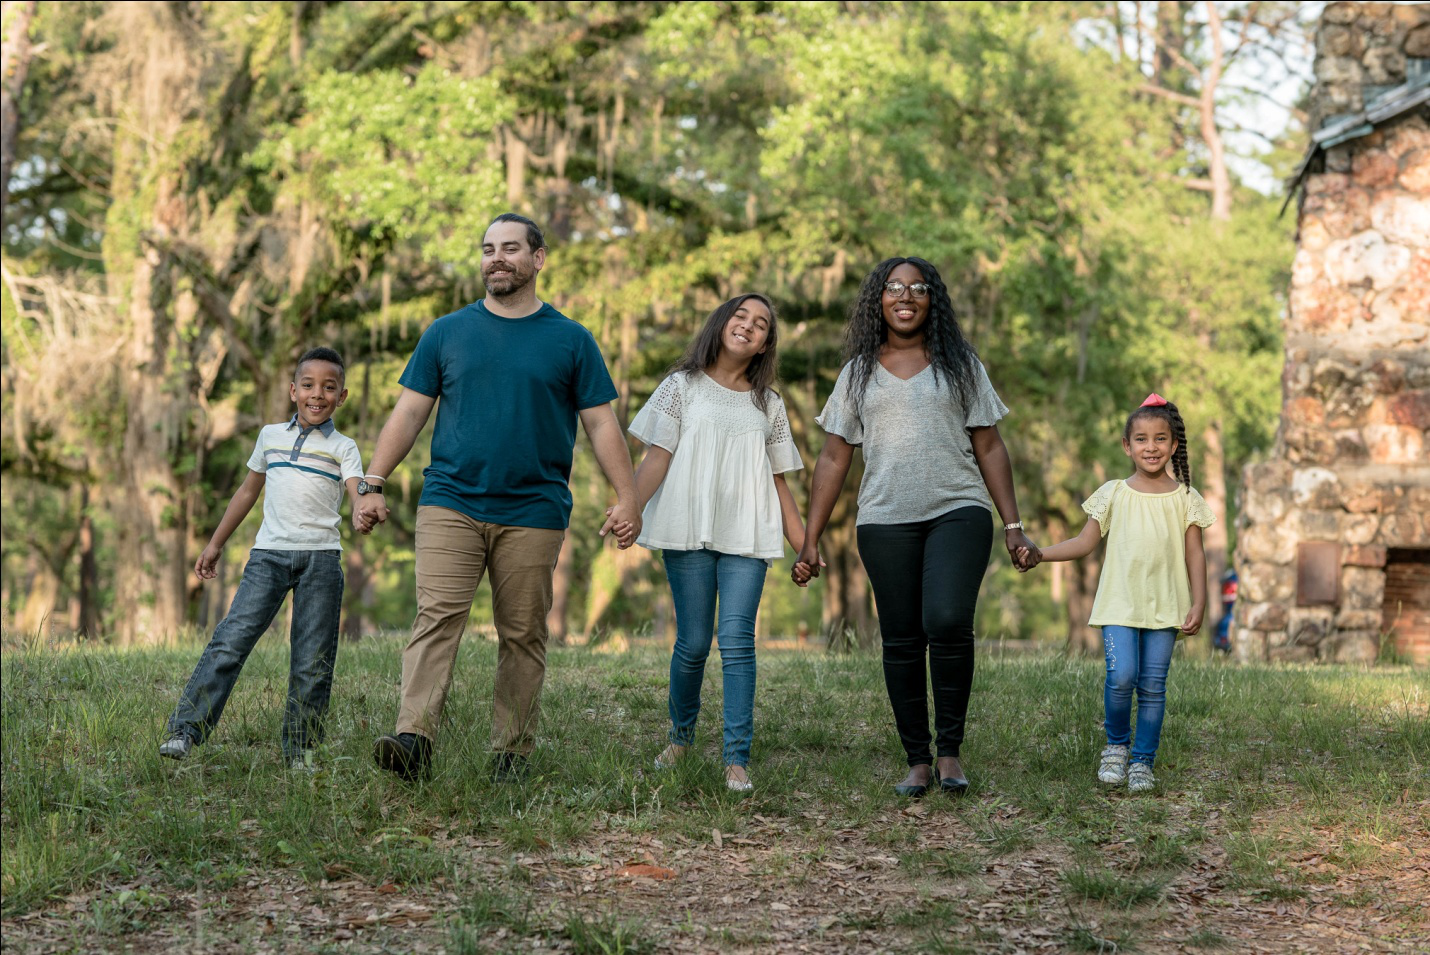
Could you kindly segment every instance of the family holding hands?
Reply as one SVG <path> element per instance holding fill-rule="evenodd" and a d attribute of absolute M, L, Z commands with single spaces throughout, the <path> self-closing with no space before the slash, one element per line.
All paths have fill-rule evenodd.
<path fill-rule="evenodd" d="M 742 293 L 719 306 L 629 426 L 647 452 L 633 473 L 624 433 L 610 404 L 618 395 L 592 334 L 537 297 L 536 282 L 548 252 L 539 226 L 522 216 L 498 215 L 483 237 L 481 266 L 487 297 L 436 321 L 424 332 L 400 380 L 403 389 L 364 472 L 355 443 L 335 430 L 331 416 L 346 398 L 342 358 L 326 347 L 302 355 L 291 388 L 296 414 L 261 431 L 244 480 L 195 568 L 210 579 L 223 546 L 263 492 L 264 519 L 229 613 L 216 629 L 169 720 L 160 755 L 182 760 L 213 731 L 246 657 L 293 591 L 292 662 L 280 744 L 290 767 L 312 770 L 331 688 L 343 584 L 338 527 L 344 490 L 352 501 L 354 527 L 365 534 L 388 518 L 383 486 L 437 409 L 416 524 L 417 615 L 404 654 L 396 729 L 373 747 L 376 765 L 408 781 L 427 776 L 461 638 L 481 576 L 490 574 L 498 649 L 491 742 L 493 780 L 519 780 L 535 743 L 555 568 L 572 508 L 569 480 L 578 418 L 616 498 L 599 533 L 661 552 L 674 603 L 677 635 L 670 665 L 668 741 L 652 763 L 658 771 L 679 763 L 694 743 L 705 665 L 714 640 L 722 657 L 725 783 L 732 791 L 749 792 L 755 685 L 755 621 L 769 565 L 794 549 L 793 582 L 804 587 L 821 572 L 819 545 L 858 448 L 865 470 L 858 492 L 857 545 L 875 595 L 887 691 L 909 771 L 893 788 L 902 797 L 968 789 L 959 758 L 973 676 L 975 603 L 991 553 L 996 506 L 1010 558 L 1021 572 L 1047 560 L 1078 560 L 1108 538 L 1104 570 L 1089 624 L 1104 628 L 1106 741 L 1096 772 L 1102 783 L 1149 791 L 1165 706 L 1166 677 L 1178 633 L 1197 633 L 1207 602 L 1201 531 L 1214 518 L 1190 483 L 1184 424 L 1175 406 L 1154 394 L 1128 417 L 1122 438 L 1134 474 L 1101 487 L 1082 505 L 1090 520 L 1077 537 L 1041 550 L 1024 532 L 999 421 L 1008 411 L 958 324 L 948 290 L 934 265 L 920 258 L 887 258 L 865 277 L 845 328 L 847 361 L 817 422 L 825 431 L 804 521 L 784 475 L 803 466 L 776 383 L 779 325 L 775 304 L 761 293 Z M 1138 693 L 1135 742 L 1131 730 L 1132 689 Z"/>

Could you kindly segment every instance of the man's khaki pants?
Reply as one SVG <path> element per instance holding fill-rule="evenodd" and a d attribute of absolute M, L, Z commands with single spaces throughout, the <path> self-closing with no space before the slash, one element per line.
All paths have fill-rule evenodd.
<path fill-rule="evenodd" d="M 490 570 L 495 622 L 499 640 L 491 740 L 493 751 L 528 755 L 532 749 L 545 670 L 547 631 L 546 620 L 553 598 L 553 576 L 565 531 L 484 523 L 453 510 L 435 506 L 418 507 L 416 530 L 417 613 L 410 641 L 403 654 L 401 704 L 396 732 L 435 738 L 452 679 L 458 649 L 483 571 Z"/>

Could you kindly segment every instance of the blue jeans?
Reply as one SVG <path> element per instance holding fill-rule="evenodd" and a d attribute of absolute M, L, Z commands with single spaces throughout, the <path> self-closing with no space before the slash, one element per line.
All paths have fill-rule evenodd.
<path fill-rule="evenodd" d="M 1129 761 L 1144 763 L 1150 767 L 1155 759 L 1165 713 L 1166 681 L 1176 640 L 1176 629 L 1146 629 L 1123 626 L 1104 626 L 1102 630 L 1106 660 L 1105 701 L 1105 731 L 1108 745 L 1129 745 L 1132 695 L 1135 686 L 1137 693 L 1136 735 Z"/>
<path fill-rule="evenodd" d="M 686 551 L 666 550 L 662 554 L 675 605 L 677 636 L 670 667 L 669 712 L 671 723 L 670 742 L 680 745 L 692 745 L 701 704 L 701 687 L 713 636 L 718 636 L 724 687 L 724 764 L 748 766 L 753 727 L 753 708 L 756 679 L 755 650 L 755 621 L 768 566 L 762 559 L 723 554 L 708 550 Z M 715 624 L 718 593 L 718 629 Z"/>
<path fill-rule="evenodd" d="M 245 660 L 277 614 L 289 590 L 293 592 L 290 674 L 280 742 L 285 758 L 293 758 L 322 740 L 322 721 L 329 703 L 335 662 L 344 580 L 339 550 L 298 551 L 253 549 L 228 614 L 218 625 L 195 668 L 167 725 L 170 735 L 182 733 L 201 744 L 219 721 Z"/>

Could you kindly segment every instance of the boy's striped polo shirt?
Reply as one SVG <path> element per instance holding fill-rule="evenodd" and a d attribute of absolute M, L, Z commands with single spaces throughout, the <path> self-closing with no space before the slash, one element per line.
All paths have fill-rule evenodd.
<path fill-rule="evenodd" d="M 255 448 L 248 462 L 249 469 L 265 475 L 263 520 L 254 545 L 258 549 L 291 550 L 341 550 L 339 529 L 345 481 L 364 475 L 359 451 L 354 441 L 337 431 L 331 418 L 316 427 L 302 427 L 296 413 L 288 422 L 266 425 L 260 432 Z"/>

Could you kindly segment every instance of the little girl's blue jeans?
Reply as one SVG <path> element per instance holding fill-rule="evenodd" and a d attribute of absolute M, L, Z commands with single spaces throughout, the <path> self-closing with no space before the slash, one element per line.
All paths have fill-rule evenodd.
<path fill-rule="evenodd" d="M 700 707 L 704 672 L 713 637 L 718 639 L 723 679 L 724 740 L 723 759 L 726 765 L 748 766 L 753 727 L 753 711 L 756 676 L 755 653 L 755 622 L 768 566 L 765 560 L 704 550 L 664 550 L 663 558 L 675 605 L 677 636 L 670 667 L 669 712 L 671 723 L 670 742 L 680 745 L 692 745 Z"/>
<path fill-rule="evenodd" d="M 1176 640 L 1177 629 L 1147 629 L 1123 626 L 1104 626 L 1102 630 L 1106 660 L 1106 676 L 1104 690 L 1106 745 L 1128 745 L 1131 740 L 1131 704 L 1134 687 L 1137 693 L 1136 735 L 1131 749 L 1130 760 L 1151 766 L 1155 759 L 1165 713 L 1166 681 Z"/>

